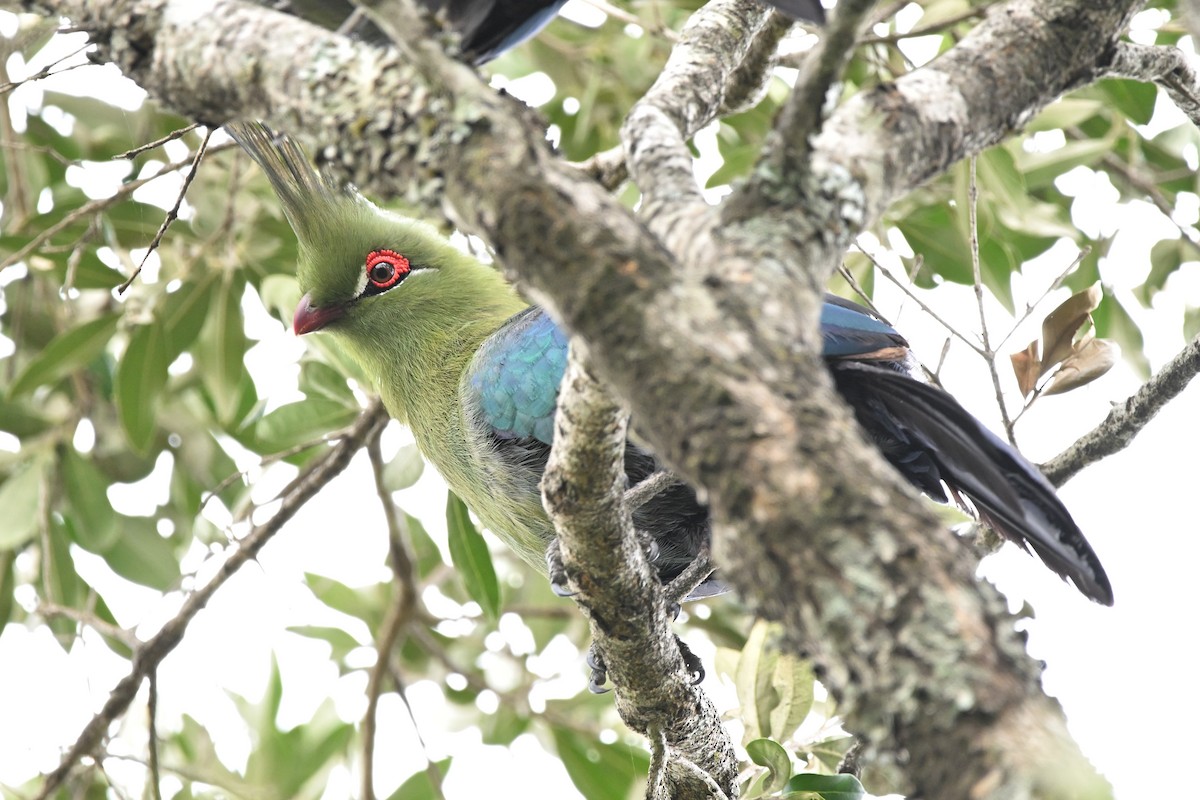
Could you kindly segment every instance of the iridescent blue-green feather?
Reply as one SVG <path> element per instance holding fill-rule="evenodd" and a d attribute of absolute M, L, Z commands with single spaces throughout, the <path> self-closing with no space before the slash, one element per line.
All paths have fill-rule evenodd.
<path fill-rule="evenodd" d="M 557 393 L 566 365 L 567 337 L 555 322 L 539 308 L 529 308 L 515 316 L 485 341 L 473 360 L 468 372 L 468 386 L 475 394 L 483 420 L 491 427 L 493 435 L 501 439 L 534 439 L 545 444 L 552 443 Z"/>

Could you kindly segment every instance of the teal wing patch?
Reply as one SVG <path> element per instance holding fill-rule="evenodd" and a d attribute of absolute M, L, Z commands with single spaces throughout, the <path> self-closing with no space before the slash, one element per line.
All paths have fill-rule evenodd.
<path fill-rule="evenodd" d="M 544 311 L 533 306 L 512 317 L 480 347 L 468 371 L 466 390 L 473 394 L 474 406 L 493 436 L 503 439 L 535 439 L 548 445 L 553 439 L 555 409 L 559 388 L 566 365 L 567 336 Z"/>

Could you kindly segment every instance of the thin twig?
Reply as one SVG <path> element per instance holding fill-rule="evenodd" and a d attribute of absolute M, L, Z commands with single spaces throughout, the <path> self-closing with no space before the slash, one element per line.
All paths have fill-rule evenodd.
<path fill-rule="evenodd" d="M 194 123 L 190 125 L 172 132 L 156 140 L 141 145 L 116 155 L 112 156 L 112 160 L 130 159 L 140 154 L 154 149 L 174 140 L 178 139 L 199 127 L 199 123 Z"/>
<path fill-rule="evenodd" d="M 666 470 L 659 470 L 646 478 L 627 491 L 624 496 L 624 501 L 631 512 L 640 508 L 652 499 L 668 489 L 680 483 L 678 477 Z"/>
<path fill-rule="evenodd" d="M 193 158 L 190 169 L 186 175 L 175 202 L 161 224 L 149 246 L 141 262 L 124 283 L 117 287 L 117 294 L 123 294 L 140 274 L 150 255 L 156 251 L 167 229 L 178 218 L 178 214 L 187 191 L 196 175 L 200 164 L 205 154 L 214 129 L 209 128 L 206 133 Z"/>
<path fill-rule="evenodd" d="M 274 515 L 264 523 L 255 527 L 235 546 L 207 584 L 186 597 L 178 613 L 152 637 L 134 651 L 131 671 L 111 691 L 101 711 L 95 714 L 61 760 L 59 766 L 47 776 L 37 798 L 43 800 L 53 796 L 82 758 L 95 751 L 112 722 L 125 712 L 134 699 L 143 680 L 181 641 L 189 623 L 219 589 L 247 562 L 252 559 L 274 535 L 310 498 L 348 465 L 351 458 L 375 430 L 386 422 L 388 416 L 377 399 L 359 418 L 349 435 L 316 460 L 320 465 L 308 474 L 308 479 L 285 498 Z"/>
<path fill-rule="evenodd" d="M 383 509 L 388 528 L 393 570 L 395 574 L 396 592 L 394 601 L 388 609 L 376 642 L 377 660 L 370 672 L 367 695 L 369 702 L 362 721 L 362 771 L 361 796 L 366 800 L 374 800 L 373 774 L 376 721 L 379 700 L 391 661 L 391 655 L 401 634 L 411 623 L 416 602 L 415 579 L 415 568 L 405 540 L 403 525 L 385 483 L 384 474 L 385 467 L 380 446 L 381 427 L 368 441 L 367 450 L 372 468 L 377 495 Z"/>
<path fill-rule="evenodd" d="M 601 11 L 610 17 L 626 24 L 636 25 L 651 34 L 662 38 L 671 43 L 677 42 L 679 37 L 677 32 L 663 24 L 647 26 L 645 22 L 638 17 L 620 8 L 602 0 L 583 0 L 588 4 Z"/>
<path fill-rule="evenodd" d="M 996 346 L 997 351 L 1002 350 L 1011 337 L 1032 313 L 1050 294 L 1061 286 L 1068 276 L 1074 272 L 1078 266 L 1091 252 L 1091 245 L 1081 248 L 1075 259 L 1055 278 L 1039 298 L 1033 304 L 1027 304 L 1024 312 L 1016 321 L 1009 331 Z"/>
<path fill-rule="evenodd" d="M 701 547 L 691 563 L 665 587 L 665 592 L 668 602 L 679 604 L 687 599 L 695 589 L 706 581 L 714 573 L 714 566 L 711 559 L 711 545 L 706 542 Z"/>
<path fill-rule="evenodd" d="M 162 800 L 160 783 L 161 779 L 159 764 L 158 741 L 156 722 L 158 697 L 157 676 L 157 669 L 151 669 L 147 676 L 148 684 L 147 716 L 148 736 L 148 757 L 149 779 L 151 786 L 151 793 L 154 800 Z"/>
<path fill-rule="evenodd" d="M 0 96 L 5 94 L 24 84 L 63 74 L 69 71 L 86 66 L 92 66 L 91 62 L 84 62 L 67 66 L 56 72 L 51 71 L 57 66 L 68 59 L 73 57 L 93 46 L 94 42 L 89 42 L 74 51 L 63 56 L 45 67 L 37 73 L 21 80 L 8 82 L 0 85 Z"/>
<path fill-rule="evenodd" d="M 992 3 L 969 8 L 957 14 L 932 24 L 921 27 L 916 27 L 906 32 L 883 35 L 867 35 L 860 38 L 858 43 L 862 45 L 883 44 L 895 44 L 902 40 L 940 33 L 965 21 L 985 16 Z"/>
<path fill-rule="evenodd" d="M 445 796 L 442 788 L 443 778 L 441 773 L 432 759 L 428 757 L 429 748 L 422 734 L 415 715 L 407 696 L 407 687 L 401 674 L 396 670 L 392 670 L 391 675 L 394 686 L 407 712 L 415 734 L 418 741 L 426 758 L 425 772 L 437 797 L 445 800 Z"/>
<path fill-rule="evenodd" d="M 990 345 L 988 328 L 985 311 L 979 248 L 977 216 L 978 191 L 977 176 L 977 157 L 972 155 L 969 160 L 969 189 L 968 206 L 970 247 L 972 263 L 974 289 L 976 297 L 980 321 L 980 332 L 984 358 L 988 366 L 1001 416 L 1009 442 L 1016 447 L 1013 424 L 1005 403 L 996 364 L 995 352 Z"/>
<path fill-rule="evenodd" d="M 251 469 L 262 468 L 282 461 L 292 456 L 314 447 L 336 441 L 346 435 L 349 429 L 327 435 L 298 444 L 279 452 L 262 457 L 257 464 L 244 470 L 239 470 L 227 476 L 202 496 L 200 507 L 201 511 L 213 499 L 239 480 L 248 478 Z M 286 489 L 281 494 L 287 493 Z M 244 518 L 243 514 L 238 518 Z"/>
<path fill-rule="evenodd" d="M 82 610 L 70 607 L 58 605 L 50 602 L 40 601 L 34 612 L 44 618 L 61 618 L 68 619 L 91 628 L 102 635 L 120 642 L 132 648 L 138 644 L 137 638 L 131 631 L 121 628 Z"/>
<path fill-rule="evenodd" d="M 946 329 L 952 335 L 957 338 L 982 357 L 985 351 L 957 330 L 908 288 L 906 284 L 896 277 L 871 254 L 864 250 L 860 245 L 856 244 L 855 247 L 868 257 L 884 277 L 895 285 L 927 314 Z"/>
<path fill-rule="evenodd" d="M 156 174 L 124 183 L 111 196 L 91 201 L 72 211 L 56 223 L 42 231 L 19 250 L 7 256 L 0 263 L 0 271 L 18 262 L 22 261 L 53 237 L 79 220 L 89 216 L 101 213 L 125 200 L 138 189 L 147 184 L 190 165 L 192 159 L 167 165 Z M 235 143 L 229 142 L 209 148 L 212 153 L 236 147 Z"/>

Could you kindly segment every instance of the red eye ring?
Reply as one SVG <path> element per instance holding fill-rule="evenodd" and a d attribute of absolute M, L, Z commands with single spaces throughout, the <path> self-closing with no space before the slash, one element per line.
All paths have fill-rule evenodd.
<path fill-rule="evenodd" d="M 411 271 L 410 262 L 406 257 L 390 249 L 373 250 L 368 256 L 366 262 L 366 272 L 369 283 L 379 289 L 388 289 L 394 286 Z"/>

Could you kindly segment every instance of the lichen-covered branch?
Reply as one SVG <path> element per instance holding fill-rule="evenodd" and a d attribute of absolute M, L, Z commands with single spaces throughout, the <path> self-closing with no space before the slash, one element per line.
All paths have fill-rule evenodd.
<path fill-rule="evenodd" d="M 1163 407 L 1182 392 L 1200 371 L 1200 336 L 1190 342 L 1161 370 L 1122 403 L 1116 404 L 1102 422 L 1057 456 L 1040 466 L 1053 485 L 1062 485 L 1087 466 L 1124 449 Z"/>
<path fill-rule="evenodd" d="M 697 225 L 708 210 L 695 179 L 692 157 L 685 141 L 717 115 L 723 105 L 725 94 L 753 46 L 757 35 L 771 18 L 772 12 L 762 4 L 740 0 L 716 0 L 693 16 L 683 30 L 662 72 L 643 98 L 630 109 L 621 133 L 630 174 L 643 194 L 643 217 L 667 246 L 675 252 L 698 235 Z"/>
<path fill-rule="evenodd" d="M 1185 54 L 1179 48 L 1141 45 L 1121 41 L 1117 46 L 1110 68 L 1111 75 L 1145 81 L 1151 81 L 1161 86 L 1195 126 L 1200 127 L 1200 82 L 1194 69 L 1187 61 Z"/>
<path fill-rule="evenodd" d="M 671 798 L 710 798 L 706 783 L 680 764 L 693 763 L 730 798 L 736 794 L 737 763 L 730 741 L 710 700 L 693 684 L 670 626 L 663 590 L 645 556 L 624 497 L 625 482 L 624 459 L 628 415 L 587 370 L 581 343 L 574 341 L 559 399 L 553 450 L 542 483 L 543 497 L 559 535 L 559 549 L 577 601 L 590 620 L 594 643 L 604 658 L 616 690 L 618 710 L 631 729 L 653 737 L 661 733 L 664 750 L 659 767 L 663 774 L 651 778 L 664 780 Z"/>

